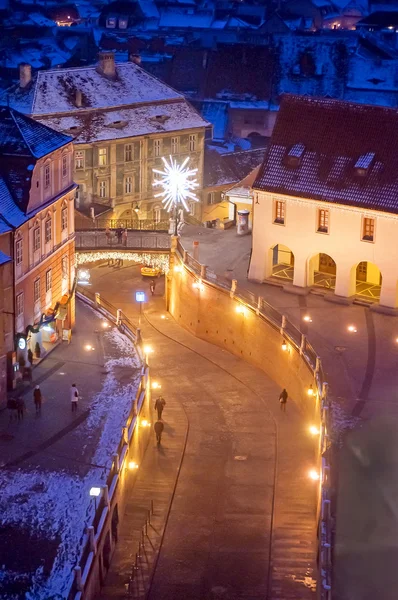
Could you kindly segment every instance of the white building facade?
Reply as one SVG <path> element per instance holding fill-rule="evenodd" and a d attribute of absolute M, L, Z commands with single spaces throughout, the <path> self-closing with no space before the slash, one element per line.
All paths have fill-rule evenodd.
<path fill-rule="evenodd" d="M 394 140 L 398 140 L 398 117 L 395 111 L 378 107 L 368 107 L 337 101 L 292 97 L 284 98 L 270 147 L 253 187 L 253 246 L 248 279 L 262 282 L 274 278 L 297 289 L 322 288 L 335 299 L 350 302 L 356 297 L 391 308 L 398 308 L 398 193 L 396 167 L 394 154 Z"/>

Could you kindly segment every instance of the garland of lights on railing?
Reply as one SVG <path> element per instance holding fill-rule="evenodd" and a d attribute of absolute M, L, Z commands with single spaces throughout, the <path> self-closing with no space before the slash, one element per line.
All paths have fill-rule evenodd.
<path fill-rule="evenodd" d="M 157 254 L 116 251 L 95 251 L 93 252 L 76 252 L 76 263 L 78 266 L 83 264 L 92 263 L 101 260 L 124 260 L 160 269 L 163 273 L 168 273 L 169 269 L 169 254 Z"/>

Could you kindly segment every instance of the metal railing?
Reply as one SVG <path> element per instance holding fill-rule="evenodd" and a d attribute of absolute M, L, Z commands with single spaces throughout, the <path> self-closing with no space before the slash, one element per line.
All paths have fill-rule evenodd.
<path fill-rule="evenodd" d="M 117 308 L 98 294 L 80 286 L 76 291 L 77 297 L 94 308 L 103 316 L 116 325 L 134 344 L 141 364 L 141 379 L 119 442 L 115 452 L 113 460 L 106 478 L 106 484 L 101 486 L 102 494 L 95 511 L 92 522 L 84 531 L 82 549 L 78 563 L 73 572 L 73 578 L 67 600 L 82 600 L 85 590 L 93 571 L 96 556 L 116 503 L 116 492 L 122 468 L 127 455 L 128 449 L 135 431 L 138 416 L 145 399 L 148 386 L 149 370 L 141 348 L 142 342 L 139 328 L 134 325 L 121 310 Z"/>
<path fill-rule="evenodd" d="M 317 596 L 318 600 L 332 600 L 332 535 L 333 521 L 331 511 L 330 465 L 327 452 L 330 447 L 330 400 L 328 396 L 328 385 L 323 372 L 321 361 L 315 350 L 302 332 L 284 315 L 267 303 L 265 299 L 242 287 L 238 286 L 237 281 L 221 277 L 213 271 L 190 256 L 178 239 L 176 250 L 182 263 L 203 283 L 222 288 L 229 291 L 231 297 L 238 299 L 261 318 L 265 320 L 275 329 L 280 330 L 281 338 L 289 343 L 300 355 L 314 376 L 314 384 L 317 389 L 320 400 L 320 415 L 321 429 L 320 433 L 321 465 L 321 484 L 320 505 L 318 525 L 318 567 Z"/>
<path fill-rule="evenodd" d="M 169 220 L 158 221 L 146 219 L 116 219 L 96 218 L 92 229 L 104 229 L 109 228 L 110 230 L 125 229 L 137 231 L 168 231 L 170 224 Z"/>
<path fill-rule="evenodd" d="M 112 232 L 107 234 L 105 230 L 95 230 L 77 231 L 75 235 L 75 246 L 77 250 L 82 250 L 99 249 L 106 250 L 111 249 L 124 250 L 142 250 L 146 251 L 157 250 L 169 250 L 170 246 L 170 236 L 166 233 L 160 233 L 145 231 L 128 231 L 127 235 L 117 236 Z"/>

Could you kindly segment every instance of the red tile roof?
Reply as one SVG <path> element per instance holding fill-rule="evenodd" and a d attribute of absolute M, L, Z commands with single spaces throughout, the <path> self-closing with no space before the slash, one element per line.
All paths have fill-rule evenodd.
<path fill-rule="evenodd" d="M 280 108 L 268 151 L 253 187 L 255 189 L 389 212 L 398 213 L 398 153 L 396 149 L 398 142 L 398 111 L 393 109 L 320 98 L 285 95 L 282 99 Z M 299 158 L 294 151 L 295 161 L 291 160 L 291 149 L 303 145 L 305 149 Z"/>

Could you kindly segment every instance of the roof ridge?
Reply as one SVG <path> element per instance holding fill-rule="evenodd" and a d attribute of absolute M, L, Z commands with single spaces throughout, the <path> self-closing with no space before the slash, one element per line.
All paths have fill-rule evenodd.
<path fill-rule="evenodd" d="M 26 139 L 19 124 L 18 124 L 17 120 L 14 115 L 14 113 L 17 113 L 18 115 L 25 116 L 20 113 L 14 109 L 10 107 L 9 109 L 14 122 L 20 133 L 24 142 L 28 148 L 30 152 L 33 157 L 37 158 L 30 145 Z"/>

